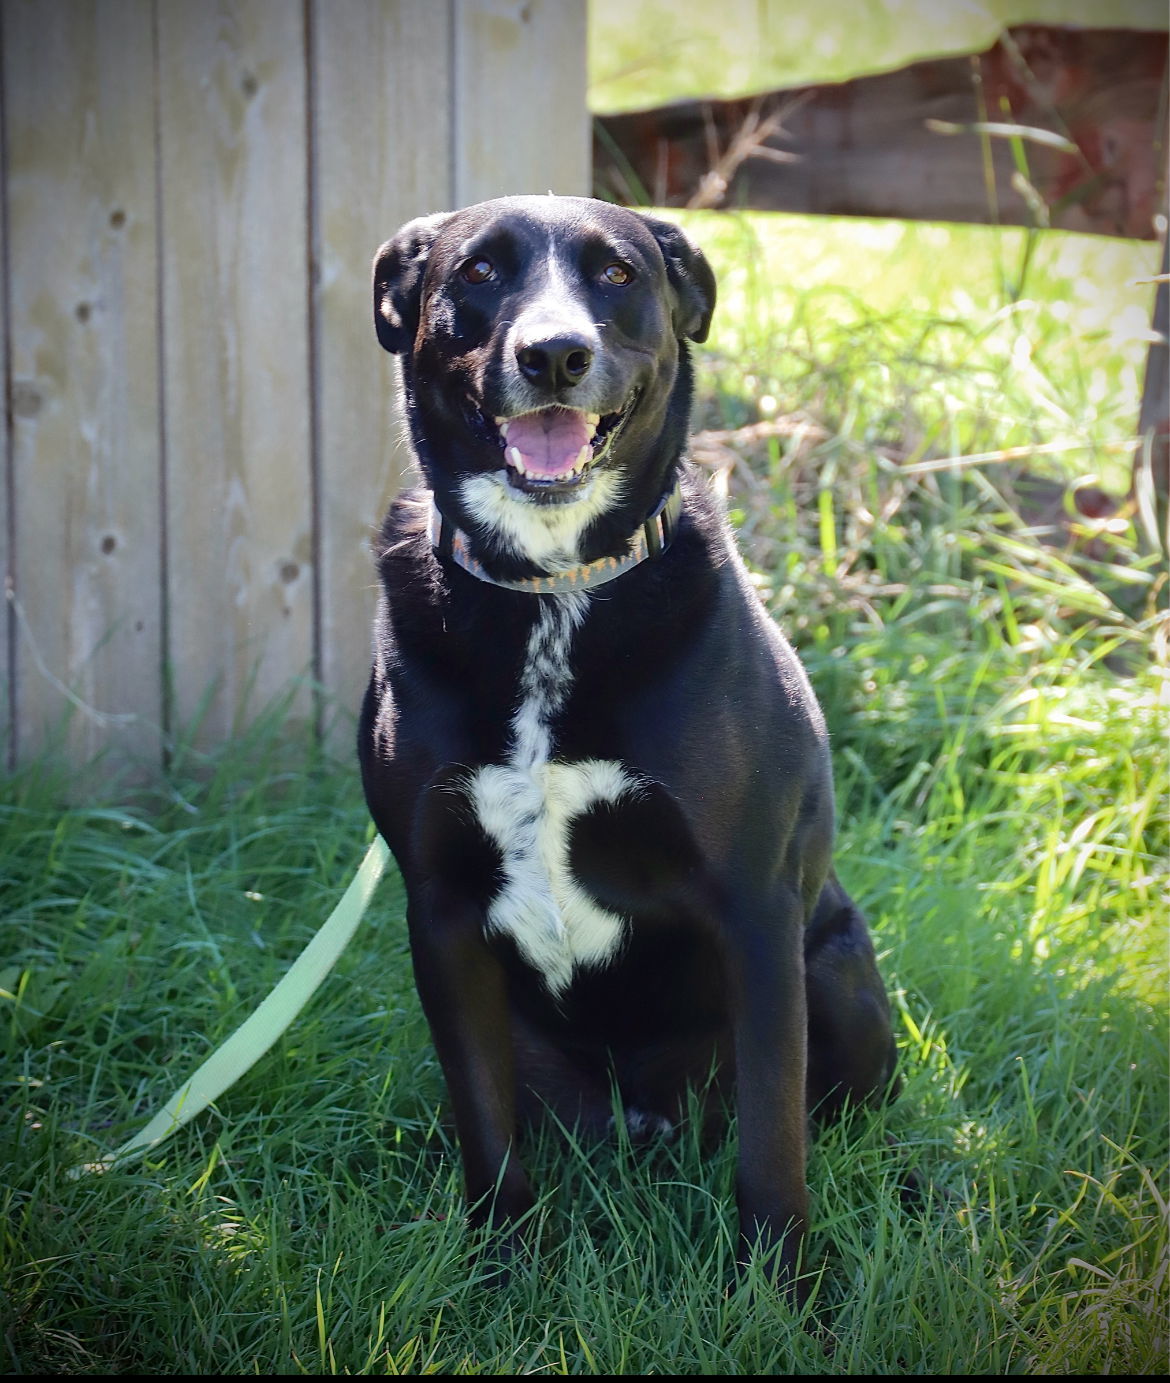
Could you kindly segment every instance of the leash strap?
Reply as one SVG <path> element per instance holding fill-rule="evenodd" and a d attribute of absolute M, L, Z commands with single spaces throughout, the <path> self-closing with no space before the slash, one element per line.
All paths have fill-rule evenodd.
<path fill-rule="evenodd" d="M 381 836 L 376 835 L 355 875 L 339 902 L 291 967 L 260 1005 L 172 1096 L 144 1128 L 109 1155 L 74 1170 L 73 1174 L 104 1171 L 127 1156 L 144 1153 L 199 1114 L 256 1063 L 288 1028 L 329 973 L 352 936 L 382 876 L 390 853 Z"/>

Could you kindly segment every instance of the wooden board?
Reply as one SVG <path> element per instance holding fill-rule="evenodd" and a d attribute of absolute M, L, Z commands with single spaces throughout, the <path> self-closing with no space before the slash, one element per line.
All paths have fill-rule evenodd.
<path fill-rule="evenodd" d="M 408 455 L 402 436 L 396 364 L 377 344 L 373 326 L 371 267 L 376 248 L 410 218 L 453 206 L 450 150 L 450 28 L 448 7 L 429 0 L 312 0 L 311 24 L 313 212 L 314 314 L 319 550 L 319 673 L 324 686 L 323 723 L 330 744 L 339 755 L 353 755 L 356 717 L 370 669 L 371 628 L 376 602 L 376 578 L 371 541 L 390 498 L 403 482 Z"/>
<path fill-rule="evenodd" d="M 79 765 L 102 747 L 119 758 L 159 763 L 161 634 L 154 162 L 153 90 L 139 76 L 152 68 L 151 6 L 147 0 L 78 0 L 66 6 L 9 0 L 2 9 L 10 279 L 13 572 L 18 607 L 13 683 L 18 719 L 18 753 L 31 758 L 56 731 L 64 733 L 69 762 Z"/>
<path fill-rule="evenodd" d="M 1136 460 L 1135 478 L 1147 464 L 1155 502 L 1158 531 L 1164 552 L 1170 551 L 1170 532 L 1167 525 L 1170 518 L 1170 348 L 1170 284 L 1166 281 L 1170 271 L 1170 237 L 1163 241 L 1160 279 L 1156 291 L 1152 327 L 1153 338 L 1148 352 L 1138 428 L 1140 444 Z"/>
<path fill-rule="evenodd" d="M 162 225 L 165 433 L 165 537 L 172 718 L 181 733 L 198 718 L 197 744 L 220 743 L 300 677 L 305 679 L 292 702 L 293 715 L 310 717 L 313 649 L 313 530 L 311 470 L 305 35 L 303 6 L 266 0 L 159 0 L 158 9 L 159 157 Z"/>
<path fill-rule="evenodd" d="M 11 569 L 16 597 L 0 647 L 0 725 L 9 728 L 8 762 L 28 761 L 63 724 L 71 763 L 102 749 L 158 767 L 170 744 L 211 747 L 228 739 L 297 679 L 292 718 L 346 721 L 336 742 L 347 753 L 368 665 L 375 578 L 368 540 L 405 467 L 394 363 L 378 349 L 371 324 L 370 264 L 377 245 L 411 217 L 502 191 L 586 191 L 585 0 L 481 4 L 454 0 L 0 0 L 5 134 L 2 307 L 7 299 L 8 417 L 0 498 L 0 569 Z"/>
<path fill-rule="evenodd" d="M 454 193 L 459 206 L 505 194 L 554 192 L 561 195 L 588 195 L 590 184 L 589 124 L 586 99 L 586 0 L 454 0 Z"/>
<path fill-rule="evenodd" d="M 595 123 L 594 180 L 595 194 L 621 201 L 1000 224 L 1034 225 L 1035 211 L 1016 183 L 1016 156 L 1008 139 L 974 127 L 1016 125 L 1042 131 L 1049 137 L 1022 141 L 1028 174 L 1054 227 L 1150 239 L 1165 175 L 1166 34 L 1028 26 L 1014 30 L 983 55 L 932 60 L 838 84 L 766 93 L 756 100 L 690 101 L 653 110 L 598 118 Z M 755 147 L 742 139 L 748 121 L 775 116 L 781 127 Z M 706 179 L 719 166 L 722 177 Z"/>
<path fill-rule="evenodd" d="M 813 3 L 779 0 L 694 0 L 589 0 L 591 109 L 609 114 L 648 109 L 687 99 L 736 99 L 762 92 L 847 82 L 861 75 L 904 68 L 922 60 L 971 54 L 991 47 L 1003 29 L 1026 25 L 1105 27 L 1143 31 L 1165 30 L 1168 18 L 1167 0 L 932 0 L 817 0 Z"/>
<path fill-rule="evenodd" d="M 0 437 L 0 582 L 6 595 L 14 574 L 11 567 L 9 495 L 12 483 L 11 429 L 11 399 L 9 395 L 8 344 L 9 320 L 6 266 L 7 262 L 6 226 L 8 217 L 6 180 L 0 179 L 0 378 L 5 384 L 5 424 Z M 16 765 L 16 731 L 13 696 L 15 615 L 6 597 L 0 607 L 0 772 L 11 771 Z M 0 141 L 3 137 L 5 85 L 3 75 L 4 33 L 4 13 L 0 7 Z"/>

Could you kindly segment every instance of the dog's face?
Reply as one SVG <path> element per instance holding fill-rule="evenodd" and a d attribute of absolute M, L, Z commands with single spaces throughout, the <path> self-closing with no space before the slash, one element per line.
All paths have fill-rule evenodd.
<path fill-rule="evenodd" d="M 374 268 L 375 323 L 382 346 L 403 356 L 407 403 L 418 460 L 443 512 L 491 552 L 550 567 L 578 562 L 587 533 L 602 543 L 629 536 L 660 498 L 685 436 L 691 389 L 684 340 L 705 340 L 715 297 L 714 277 L 700 251 L 672 224 L 599 201 L 548 196 L 507 198 L 411 222 L 378 252 Z"/>

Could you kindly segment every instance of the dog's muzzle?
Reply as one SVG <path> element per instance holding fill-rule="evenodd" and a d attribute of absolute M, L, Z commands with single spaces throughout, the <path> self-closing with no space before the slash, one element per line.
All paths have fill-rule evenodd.
<path fill-rule="evenodd" d="M 508 482 L 513 489 L 539 500 L 567 499 L 584 486 L 590 469 L 604 459 L 636 403 L 639 391 L 633 391 L 620 410 L 603 414 L 557 405 L 488 420 L 480 406 L 471 403 L 476 430 L 487 436 L 493 434 L 502 452 Z"/>

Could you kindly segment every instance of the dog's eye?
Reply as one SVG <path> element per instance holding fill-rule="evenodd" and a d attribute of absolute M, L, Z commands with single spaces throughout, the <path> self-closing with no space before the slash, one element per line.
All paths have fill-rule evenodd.
<path fill-rule="evenodd" d="M 495 270 L 492 262 L 482 257 L 471 257 L 460 266 L 460 275 L 467 282 L 471 284 L 481 284 L 493 277 Z"/>
<path fill-rule="evenodd" d="M 601 275 L 604 280 L 613 286 L 624 286 L 633 280 L 633 270 L 626 264 L 618 260 L 605 266 Z"/>

